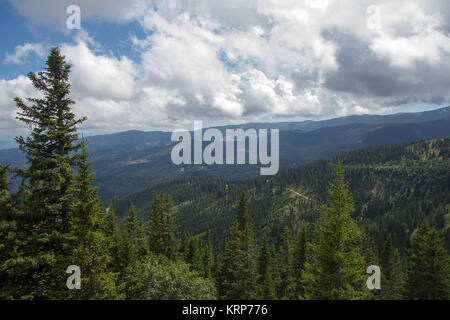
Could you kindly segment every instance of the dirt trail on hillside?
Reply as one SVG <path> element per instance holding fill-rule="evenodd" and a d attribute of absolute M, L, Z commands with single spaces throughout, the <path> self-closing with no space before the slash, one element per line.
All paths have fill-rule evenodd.
<path fill-rule="evenodd" d="M 290 191 L 303 198 L 310 201 L 314 201 L 313 200 L 305 195 L 301 194 L 298 192 L 290 188 L 286 188 Z"/>

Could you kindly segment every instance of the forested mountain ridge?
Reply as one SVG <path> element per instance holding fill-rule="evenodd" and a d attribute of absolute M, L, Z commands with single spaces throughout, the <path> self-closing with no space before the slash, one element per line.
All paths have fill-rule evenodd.
<path fill-rule="evenodd" d="M 400 248 L 408 248 L 411 234 L 424 217 L 445 236 L 446 247 L 450 250 L 450 138 L 428 140 L 403 145 L 373 147 L 340 154 L 345 172 L 345 176 L 350 182 L 350 190 L 354 197 L 356 206 L 355 217 L 369 221 L 370 231 L 375 237 L 377 244 L 381 246 L 388 234 L 392 234 L 394 244 Z M 187 178 L 149 188 L 132 195 L 116 199 L 113 205 L 119 217 L 126 213 L 131 203 L 136 206 L 139 214 L 143 217 L 148 215 L 153 197 L 160 191 L 170 193 L 177 206 L 178 231 L 188 231 L 192 234 L 201 234 L 211 227 L 216 244 L 231 222 L 235 204 L 241 192 L 246 192 L 249 196 L 249 207 L 254 220 L 255 230 L 258 235 L 266 233 L 278 241 L 285 226 L 295 229 L 303 222 L 314 222 L 319 214 L 318 206 L 325 202 L 329 183 L 334 177 L 334 162 L 318 161 L 298 168 L 286 170 L 272 177 L 262 177 L 238 182 L 228 181 L 217 177 L 195 178 Z"/>
<path fill-rule="evenodd" d="M 316 160 L 329 160 L 338 153 L 366 147 L 410 142 L 423 139 L 444 138 L 450 136 L 450 126 L 449 107 L 428 112 L 382 116 L 353 116 L 316 122 L 306 130 L 295 129 L 310 123 L 299 122 L 288 125 L 281 123 L 267 124 L 255 124 L 255 128 L 280 128 L 280 170 L 290 169 Z M 90 161 L 96 173 L 93 183 L 99 187 L 99 193 L 103 201 L 140 191 L 145 188 L 189 176 L 216 176 L 234 180 L 240 180 L 259 176 L 260 165 L 174 165 L 169 156 L 175 143 L 170 141 L 170 132 L 151 132 L 129 131 L 116 134 L 88 137 L 87 149 L 91 156 Z M 23 167 L 24 159 L 19 150 L 0 150 L 0 164 Z M 228 128 L 249 128 L 250 124 L 246 125 L 219 127 L 222 131 Z M 380 123 L 384 118 L 387 123 Z M 399 123 L 392 123 L 395 119 Z"/>

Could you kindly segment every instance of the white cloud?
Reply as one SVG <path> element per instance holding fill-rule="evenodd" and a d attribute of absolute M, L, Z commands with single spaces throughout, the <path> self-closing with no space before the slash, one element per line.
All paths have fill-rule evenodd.
<path fill-rule="evenodd" d="M 243 120 L 274 120 L 278 117 L 336 115 L 379 112 L 402 103 L 419 100 L 428 101 L 450 101 L 450 95 L 446 89 L 448 81 L 450 46 L 448 19 L 450 12 L 442 11 L 444 0 L 426 0 L 385 2 L 380 0 L 316 0 L 308 1 L 282 0 L 223 0 L 109 1 L 95 1 L 79 1 L 83 19 L 101 19 L 120 22 L 138 21 L 142 29 L 141 37 L 131 36 L 132 49 L 138 53 L 140 59 L 132 60 L 126 56 L 117 57 L 99 50 L 100 45 L 82 33 L 73 44 L 61 44 L 62 50 L 72 67 L 71 81 L 77 114 L 89 116 L 86 126 L 92 128 L 121 130 L 133 128 L 146 129 L 181 125 L 196 119 L 238 122 Z M 65 9 L 71 1 L 39 1 L 24 0 L 12 3 L 24 15 L 39 23 L 48 23 L 43 20 L 66 21 Z M 27 95 L 29 86 L 21 77 L 14 80 L 0 82 L 0 105 L 2 109 L 14 95 Z M 366 10 L 371 4 L 380 7 L 380 28 L 372 31 L 366 27 L 368 16 Z M 11 117 L 12 109 L 6 109 L 1 119 Z M 333 80 L 334 86 L 329 84 L 334 74 L 342 77 Z M 16 48 L 18 62 L 21 56 Z"/>
<path fill-rule="evenodd" d="M 427 11 L 426 6 L 421 6 L 420 2 L 404 1 L 397 1 L 386 4 L 380 6 L 381 27 L 374 38 L 370 46 L 373 51 L 381 57 L 389 59 L 392 66 L 399 67 L 412 67 L 415 62 L 422 61 L 426 62 L 432 66 L 436 67 L 446 54 L 450 53 L 450 37 L 441 31 L 445 23 L 442 19 L 442 16 L 437 11 Z"/>
<path fill-rule="evenodd" d="M 94 96 L 98 98 L 111 99 L 131 99 L 136 93 L 135 82 L 136 70 L 132 61 L 125 57 L 117 58 L 110 56 L 97 55 L 88 48 L 88 44 L 81 40 L 75 45 L 63 45 L 61 49 L 62 54 L 66 56 L 66 60 L 73 65 L 71 72 L 71 80 L 75 88 L 87 96 Z"/>
<path fill-rule="evenodd" d="M 0 79 L 0 134 L 13 134 L 22 132 L 26 126 L 15 120 L 18 110 L 14 101 L 15 96 L 23 98 L 30 97 L 38 97 L 39 93 L 34 88 L 28 78 L 24 76 L 20 76 L 16 78 L 9 80 Z"/>
<path fill-rule="evenodd" d="M 43 58 L 45 54 L 44 48 L 43 48 L 41 44 L 35 43 L 25 43 L 27 44 L 15 46 L 15 50 L 14 53 L 8 54 L 10 53 L 7 53 L 3 63 L 23 64 L 26 62 L 30 54 L 34 52 L 38 57 Z"/>

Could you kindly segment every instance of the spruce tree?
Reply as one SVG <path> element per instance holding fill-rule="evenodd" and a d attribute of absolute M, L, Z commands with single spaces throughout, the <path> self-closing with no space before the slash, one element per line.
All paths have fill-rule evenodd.
<path fill-rule="evenodd" d="M 366 286 L 366 269 L 364 256 L 362 250 L 362 232 L 351 216 L 354 210 L 353 199 L 349 192 L 348 185 L 344 180 L 344 171 L 340 162 L 338 162 L 335 181 L 329 187 L 329 201 L 331 206 L 322 205 L 321 210 L 322 217 L 315 225 L 317 239 L 309 245 L 309 251 L 311 255 L 311 259 L 305 263 L 305 269 L 303 275 L 303 283 L 305 291 L 305 299 L 364 299 L 370 295 Z"/>
<path fill-rule="evenodd" d="M 186 261 L 190 264 L 192 269 L 200 273 L 204 273 L 204 267 L 203 262 L 204 254 L 201 240 L 197 235 L 196 237 L 192 237 L 189 242 L 187 257 Z"/>
<path fill-rule="evenodd" d="M 259 249 L 258 262 L 258 274 L 259 294 L 259 298 L 266 300 L 270 300 L 275 299 L 276 295 L 275 290 L 275 286 L 273 282 L 273 259 L 271 251 L 269 244 L 267 235 L 265 234 L 262 240 L 262 243 Z"/>
<path fill-rule="evenodd" d="M 233 220 L 221 259 L 220 271 L 220 277 L 218 285 L 219 294 L 222 298 L 235 300 L 244 299 L 257 299 L 257 273 L 255 245 L 251 217 L 248 207 L 248 200 L 246 195 L 242 192 L 236 210 L 236 214 Z"/>
<path fill-rule="evenodd" d="M 75 176 L 73 170 L 78 158 L 77 150 L 80 146 L 76 129 L 85 119 L 76 119 L 70 108 L 75 102 L 69 98 L 70 88 L 69 80 L 70 66 L 65 61 L 58 48 L 52 48 L 47 60 L 45 70 L 36 74 L 31 72 L 27 75 L 35 88 L 41 92 L 42 98 L 27 98 L 31 105 L 27 105 L 21 98 L 15 98 L 16 104 L 19 109 L 17 119 L 28 125 L 32 129 L 28 138 L 20 137 L 16 138 L 20 148 L 26 154 L 27 166 L 20 173 L 22 179 L 21 190 L 21 214 L 17 221 L 17 227 L 21 230 L 20 247 L 21 257 L 10 266 L 17 277 L 17 284 L 22 298 L 61 298 L 66 296 L 66 269 L 70 262 L 70 249 L 67 244 L 71 226 L 70 219 L 73 209 Z"/>
<path fill-rule="evenodd" d="M 120 251 L 119 253 L 121 241 L 120 232 L 119 226 L 116 220 L 116 215 L 113 207 L 111 206 L 107 211 L 106 216 L 106 220 L 104 226 L 104 232 L 106 236 L 110 239 L 111 243 L 110 252 L 111 260 L 109 264 L 108 263 L 108 268 L 114 272 L 120 272 Z"/>
<path fill-rule="evenodd" d="M 149 253 L 148 243 L 145 231 L 144 222 L 140 219 L 138 219 L 135 206 L 131 204 L 128 215 L 124 219 L 122 223 L 122 230 L 120 247 L 121 269 L 121 273 L 123 276 L 127 268 L 135 263 L 143 260 Z"/>
<path fill-rule="evenodd" d="M 450 264 L 449 255 L 444 248 L 442 240 L 439 236 L 438 231 L 431 227 L 425 219 L 412 236 L 411 247 L 409 251 L 409 259 L 406 274 L 406 284 L 404 292 L 404 298 L 409 299 L 429 300 L 450 299 Z"/>
<path fill-rule="evenodd" d="M 214 265 L 214 258 L 212 241 L 211 234 L 211 230 L 209 229 L 208 228 L 207 235 L 205 246 L 203 250 L 203 264 L 204 270 L 203 274 L 204 278 L 211 278 Z"/>
<path fill-rule="evenodd" d="M 279 296 L 283 299 L 292 299 L 297 298 L 295 295 L 295 281 L 293 269 L 293 257 L 292 234 L 290 229 L 286 227 L 284 232 L 282 235 L 282 242 L 280 260 L 281 281 L 279 284 L 279 290 L 278 288 Z"/>
<path fill-rule="evenodd" d="M 380 256 L 381 268 L 381 298 L 388 300 L 401 299 L 402 286 L 403 284 L 402 264 L 398 250 L 398 249 L 393 246 L 390 234 L 384 243 L 383 249 Z"/>
<path fill-rule="evenodd" d="M 79 166 L 76 184 L 76 199 L 73 212 L 71 234 L 74 246 L 71 258 L 71 263 L 81 268 L 81 290 L 70 290 L 70 298 L 81 299 L 114 299 L 122 297 L 118 291 L 116 284 L 118 275 L 107 270 L 107 266 L 111 261 L 111 256 L 108 254 L 111 247 L 111 239 L 104 233 L 104 229 L 106 218 L 100 206 L 97 188 L 91 187 L 93 176 L 87 159 L 89 155 L 84 147 L 80 156 Z"/>
<path fill-rule="evenodd" d="M 187 262 L 187 257 L 189 249 L 189 245 L 191 236 L 189 232 L 185 231 L 184 231 L 181 238 L 179 242 L 179 253 L 181 257 L 181 259 Z"/>
<path fill-rule="evenodd" d="M 154 198 L 151 211 L 149 217 L 148 227 L 149 239 L 149 247 L 152 252 L 164 255 L 169 258 L 174 258 L 175 254 L 175 249 L 174 225 L 174 216 L 173 203 L 168 194 L 161 193 Z"/>
<path fill-rule="evenodd" d="M 294 281 L 295 285 L 295 289 L 296 297 L 303 296 L 304 292 L 302 284 L 302 275 L 304 267 L 306 260 L 306 251 L 307 245 L 306 238 L 307 234 L 306 225 L 302 224 L 296 236 L 294 245 L 293 254 L 292 268 Z"/>

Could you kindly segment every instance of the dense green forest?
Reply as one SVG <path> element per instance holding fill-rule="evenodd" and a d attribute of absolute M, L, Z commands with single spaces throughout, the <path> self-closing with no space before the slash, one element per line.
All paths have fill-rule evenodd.
<path fill-rule="evenodd" d="M 43 93 L 41 98 L 28 99 L 29 105 L 17 97 L 18 119 L 31 127 L 31 136 L 16 138 L 27 160 L 24 168 L 0 167 L 0 298 L 5 299 L 450 299 L 450 261 L 448 252 L 450 239 L 450 139 L 437 139 L 386 147 L 380 146 L 341 154 L 331 161 L 322 161 L 283 171 L 274 176 L 235 182 L 213 177 L 184 179 L 167 183 L 103 204 L 92 182 L 94 178 L 85 141 L 77 135 L 77 126 L 87 119 L 78 119 L 71 109 L 69 76 L 70 68 L 57 48 L 52 48 L 44 72 L 28 74 L 34 86 Z M 66 285 L 67 269 L 72 264 L 81 269 L 81 289 L 69 290 Z M 381 290 L 370 290 L 366 284 L 368 266 L 377 265 L 381 270 Z M 9 190 L 8 172 L 22 181 L 16 193 Z"/>
<path fill-rule="evenodd" d="M 383 146 L 357 150 L 339 155 L 354 199 L 356 208 L 354 217 L 366 221 L 370 232 L 376 241 L 378 248 L 382 245 L 390 233 L 394 244 L 398 248 L 408 248 L 411 234 L 425 217 L 444 236 L 447 249 L 450 250 L 450 160 L 450 139 L 436 139 L 408 144 L 387 147 Z M 297 168 L 284 171 L 275 176 L 235 182 L 213 177 L 203 178 L 187 178 L 144 190 L 133 195 L 119 198 L 112 202 L 119 218 L 125 215 L 130 205 L 134 203 L 141 218 L 146 219 L 154 196 L 162 191 L 170 194 L 176 203 L 178 231 L 186 230 L 195 235 L 201 235 L 210 227 L 213 231 L 214 244 L 218 245 L 223 233 L 231 223 L 234 212 L 234 207 L 241 193 L 246 192 L 249 196 L 249 206 L 251 210 L 258 239 L 267 234 L 276 244 L 280 243 L 282 233 L 285 227 L 295 231 L 303 223 L 313 223 L 319 215 L 320 205 L 326 201 L 328 184 L 334 179 L 336 158 L 331 162 L 319 161 Z"/>

